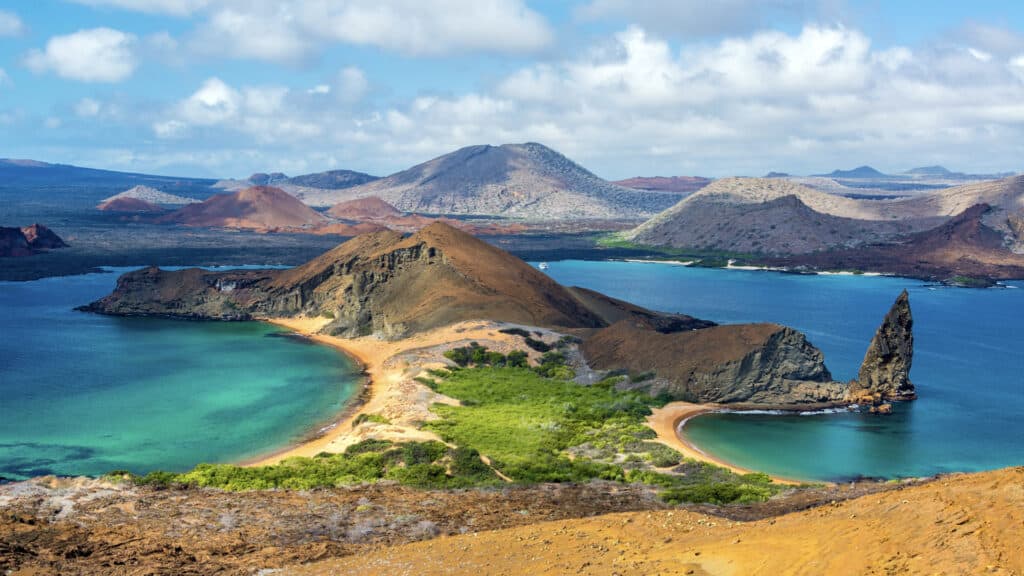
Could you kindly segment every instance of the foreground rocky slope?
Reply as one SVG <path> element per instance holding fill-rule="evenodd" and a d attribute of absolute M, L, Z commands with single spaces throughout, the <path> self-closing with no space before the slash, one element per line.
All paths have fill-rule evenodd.
<path fill-rule="evenodd" d="M 332 191 L 305 189 L 298 193 L 305 203 L 316 206 L 326 206 L 353 199 L 374 196 L 381 198 L 402 211 L 432 214 L 462 214 L 513 217 L 534 220 L 591 219 L 636 219 L 648 217 L 672 205 L 679 197 L 617 186 L 600 178 L 548 147 L 535 143 L 494 146 L 487 145 L 466 147 L 395 174 L 363 185 Z"/>
<path fill-rule="evenodd" d="M 357 558 L 388 547 L 422 540 L 442 545 L 450 535 L 475 534 L 482 538 L 494 530 L 622 512 L 663 510 L 669 507 L 655 496 L 652 487 L 605 482 L 516 486 L 487 490 L 429 491 L 380 484 L 308 491 L 227 492 L 209 489 L 160 489 L 104 480 L 41 478 L 0 487 L 0 573 L 27 574 L 171 575 L 250 574 L 334 558 Z M 723 507 L 691 506 L 708 521 L 755 520 L 894 488 L 894 484 L 865 482 L 791 492 L 764 503 Z M 498 559 L 506 545 L 490 551 Z"/>
<path fill-rule="evenodd" d="M 613 514 L 594 518 L 554 522 L 380 549 L 374 552 L 284 570 L 287 575 L 368 574 L 528 574 L 533 573 L 638 575 L 642 574 L 747 575 L 810 574 L 849 575 L 878 574 L 996 574 L 1005 576 L 1024 573 L 1024 557 L 1019 544 L 1024 536 L 1024 467 L 991 472 L 943 477 L 932 482 L 850 500 L 756 522 L 734 522 L 685 511 Z"/>

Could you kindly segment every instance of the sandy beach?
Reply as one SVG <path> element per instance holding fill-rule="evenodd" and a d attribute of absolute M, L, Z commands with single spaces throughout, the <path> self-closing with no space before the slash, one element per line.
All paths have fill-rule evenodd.
<path fill-rule="evenodd" d="M 740 474 L 747 474 L 755 471 L 733 465 L 703 451 L 680 436 L 677 431 L 686 420 L 719 409 L 719 405 L 711 404 L 697 404 L 685 402 L 671 402 L 660 408 L 653 408 L 652 413 L 647 419 L 648 425 L 657 433 L 657 440 L 681 452 L 685 457 L 714 464 Z M 771 476 L 774 482 L 789 485 L 798 485 L 800 481 L 775 476 Z"/>
<path fill-rule="evenodd" d="M 487 321 L 464 322 L 417 334 L 409 338 L 392 341 L 378 339 L 372 336 L 357 338 L 341 338 L 317 333 L 330 321 L 325 318 L 265 318 L 264 321 L 286 328 L 320 343 L 334 347 L 358 361 L 369 379 L 359 397 L 362 401 L 344 412 L 341 418 L 321 435 L 303 443 L 245 463 L 254 466 L 275 464 L 287 458 L 297 456 L 312 457 L 321 452 L 340 453 L 348 446 L 368 438 L 402 441 L 441 440 L 435 433 L 419 429 L 418 423 L 435 418 L 428 408 L 435 403 L 457 404 L 456 400 L 436 393 L 414 379 L 426 370 L 442 366 L 441 349 L 476 341 L 492 349 L 506 352 L 521 347 L 518 337 L 501 333 L 497 324 Z M 385 417 L 389 423 L 366 422 L 354 427 L 355 420 L 362 414 L 373 414 Z"/>

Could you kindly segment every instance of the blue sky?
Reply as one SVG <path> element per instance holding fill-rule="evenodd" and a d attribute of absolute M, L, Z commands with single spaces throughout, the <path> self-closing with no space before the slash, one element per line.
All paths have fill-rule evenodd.
<path fill-rule="evenodd" d="M 124 170 L 208 176 L 244 176 L 252 172 L 280 170 L 292 174 L 342 167 L 384 175 L 465 145 L 527 141 L 545 142 L 608 179 L 640 175 L 755 175 L 774 170 L 809 174 L 867 163 L 891 172 L 936 163 L 967 171 L 1024 171 L 1024 6 L 1015 2 L 903 2 L 820 0 L 724 0 L 713 4 L 691 0 L 581 0 L 577 2 L 356 0 L 343 1 L 187 0 L 41 0 L 0 5 L 0 155 Z"/>

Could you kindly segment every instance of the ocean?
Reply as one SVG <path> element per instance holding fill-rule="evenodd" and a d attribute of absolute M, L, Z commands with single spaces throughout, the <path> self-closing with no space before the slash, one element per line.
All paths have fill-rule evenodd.
<path fill-rule="evenodd" d="M 227 323 L 109 317 L 72 310 L 111 292 L 122 269 L 112 273 L 52 278 L 29 282 L 0 282 L 0 478 L 16 479 L 45 474 L 96 475 L 120 469 L 142 474 L 154 470 L 184 471 L 201 462 L 230 462 L 255 457 L 297 442 L 320 426 L 329 425 L 358 387 L 361 378 L 353 361 L 334 349 L 294 337 L 276 327 L 257 322 Z"/>
<path fill-rule="evenodd" d="M 835 380 L 845 381 L 854 378 L 873 334 L 901 290 L 908 289 L 915 323 L 915 355 L 911 376 L 920 397 L 917 401 L 897 404 L 893 416 L 852 413 L 795 415 L 757 414 L 712 414 L 693 419 L 684 427 L 684 435 L 702 449 L 736 465 L 789 478 L 830 481 L 869 477 L 891 478 L 921 476 L 946 472 L 987 470 L 1024 463 L 1024 359 L 1024 283 L 1008 282 L 1004 288 L 984 289 L 947 288 L 905 278 L 833 275 L 805 276 L 768 272 L 694 268 L 664 264 L 623 262 L 563 261 L 549 263 L 547 273 L 562 284 L 583 286 L 657 310 L 684 313 L 722 323 L 775 322 L 802 330 L 823 353 Z"/>

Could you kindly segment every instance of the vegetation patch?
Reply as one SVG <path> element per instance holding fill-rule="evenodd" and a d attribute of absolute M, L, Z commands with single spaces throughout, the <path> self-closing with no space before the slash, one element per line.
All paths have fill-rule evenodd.
<path fill-rule="evenodd" d="M 187 473 L 153 472 L 144 476 L 130 476 L 138 484 L 168 487 L 173 486 L 191 486 L 210 487 L 236 491 L 271 489 L 291 489 L 302 490 L 392 480 L 408 486 L 437 489 L 495 485 L 502 483 L 495 473 L 480 459 L 480 453 L 471 448 L 452 448 L 440 442 L 410 442 L 398 444 L 387 441 L 371 439 L 352 445 L 342 454 L 321 454 L 312 458 L 301 457 L 289 458 L 276 465 L 256 467 L 245 467 L 223 464 L 201 464 Z"/>
<path fill-rule="evenodd" d="M 385 424 L 391 424 L 390 420 L 383 415 L 377 414 L 362 413 L 357 415 L 352 424 L 353 428 L 367 422 Z"/>
<path fill-rule="evenodd" d="M 625 392 L 614 390 L 615 377 L 589 387 L 546 375 L 541 365 L 533 369 L 482 367 L 458 370 L 438 383 L 437 391 L 460 400 L 463 406 L 435 405 L 433 409 L 441 418 L 424 425 L 448 442 L 475 449 L 488 457 L 496 470 L 520 483 L 578 481 L 597 478 L 657 485 L 663 498 L 672 503 L 697 501 L 721 503 L 765 500 L 780 489 L 765 475 L 738 475 L 715 465 L 686 461 L 672 448 L 650 440 L 656 436 L 645 424 L 645 418 L 659 401 L 639 392 Z M 558 366 L 558 351 L 548 357 L 549 366 Z M 659 472 L 652 469 L 674 467 L 671 472 Z"/>
<path fill-rule="evenodd" d="M 142 476 L 128 476 L 137 483 L 158 486 L 188 485 L 235 490 L 282 489 L 309 489 L 388 480 L 412 487 L 438 489 L 503 485 L 496 471 L 517 483 L 582 482 L 594 479 L 642 483 L 657 487 L 662 498 L 670 503 L 693 502 L 729 503 L 763 501 L 780 490 L 765 474 L 738 475 L 714 465 L 684 459 L 677 451 L 656 441 L 644 418 L 663 401 L 640 392 L 615 390 L 615 384 L 626 376 L 616 375 L 590 386 L 577 385 L 562 350 L 546 351 L 536 365 L 530 367 L 525 352 L 515 351 L 505 356 L 475 343 L 445 353 L 458 367 L 429 371 L 430 376 L 417 378 L 440 393 L 460 400 L 461 405 L 436 404 L 431 408 L 440 418 L 422 426 L 435 432 L 446 442 L 395 442 L 369 439 L 348 447 L 344 454 L 321 454 L 313 458 L 295 457 L 272 466 L 252 467 L 203 463 L 185 474 L 155 472 Z M 387 422 L 382 416 L 366 414 L 355 422 Z"/>

